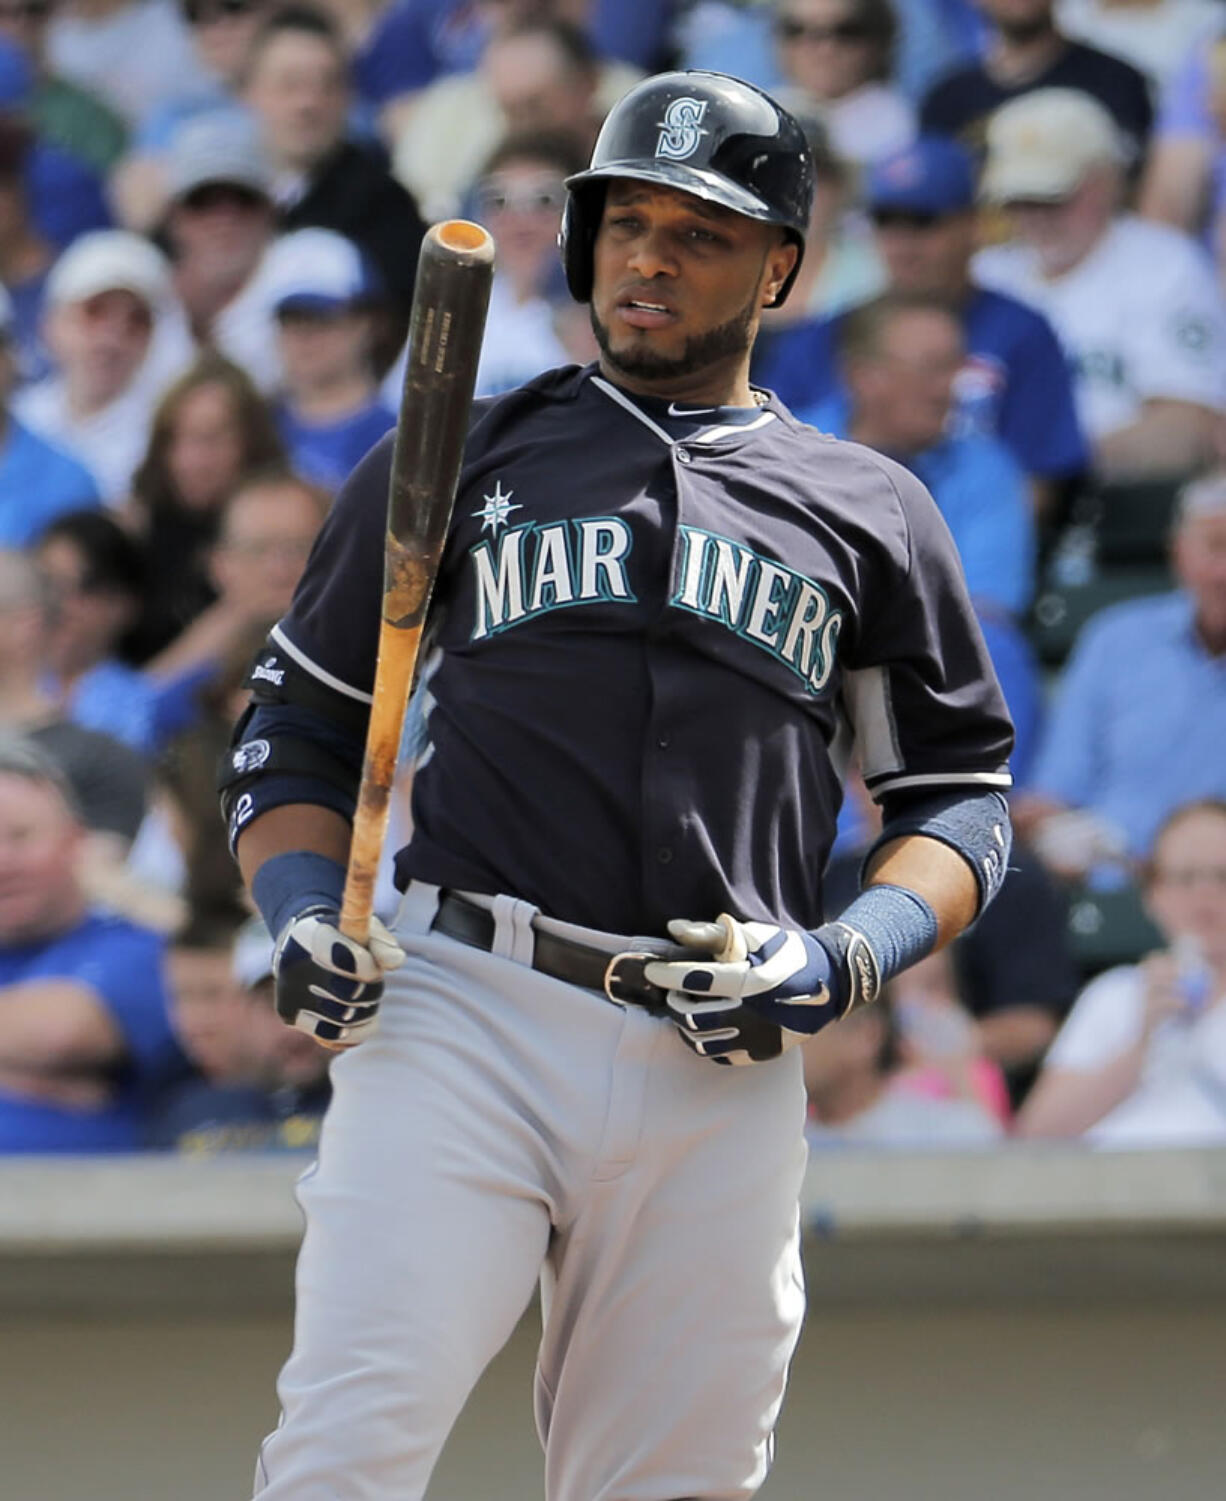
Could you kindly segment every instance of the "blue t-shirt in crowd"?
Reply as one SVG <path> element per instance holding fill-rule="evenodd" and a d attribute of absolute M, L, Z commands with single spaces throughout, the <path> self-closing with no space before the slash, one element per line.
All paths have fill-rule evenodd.
<path fill-rule="evenodd" d="M 337 490 L 367 451 L 395 425 L 395 414 L 380 401 L 376 400 L 348 417 L 326 423 L 309 422 L 294 414 L 285 402 L 277 403 L 276 415 L 279 431 L 294 470 L 305 479 L 332 491 Z"/>
<path fill-rule="evenodd" d="M 112 915 L 90 912 L 65 934 L 37 943 L 0 946 L 0 1006 L 5 986 L 44 980 L 73 980 L 92 990 L 113 1019 L 123 1039 L 126 1056 L 113 1073 L 108 1101 L 95 1109 L 72 1108 L 0 1088 L 0 1153 L 113 1152 L 134 1150 L 143 1144 L 147 1104 L 157 1087 L 182 1073 L 185 1065 L 170 1024 L 162 970 L 163 940 L 157 935 Z"/>
<path fill-rule="evenodd" d="M 1088 454 L 1076 414 L 1068 365 L 1047 319 L 1015 298 L 980 287 L 960 309 L 968 357 L 957 379 L 955 434 L 995 436 L 1009 448 L 1026 474 L 1050 477 L 1073 475 L 1088 467 Z M 774 391 L 796 413 L 808 410 L 845 391 L 838 360 L 838 342 L 846 312 L 829 319 L 811 320 L 768 334 L 760 341 L 754 364 L 754 381 Z"/>
<path fill-rule="evenodd" d="M 76 460 L 29 430 L 10 413 L 5 419 L 5 429 L 0 442 L 0 547 L 25 548 L 38 540 L 45 528 L 56 518 L 74 510 L 97 507 L 100 503 L 96 482 L 90 473 Z"/>
<path fill-rule="evenodd" d="M 994 438 L 977 434 L 951 435 L 917 455 L 891 455 L 917 475 L 931 493 L 957 545 L 968 589 L 978 610 L 991 609 L 1019 616 L 1030 604 L 1034 591 L 1036 547 L 1033 513 L 1025 477 L 1008 449 Z M 836 395 L 815 409 L 795 412 L 799 418 L 834 436 L 847 437 L 849 409 L 844 397 Z"/>
<path fill-rule="evenodd" d="M 1197 799 L 1226 797 L 1226 658 L 1209 653 L 1195 629 L 1192 598 L 1183 591 L 1121 603 L 1097 614 L 1085 625 L 1062 676 L 1036 757 L 1031 784 L 1034 790 L 1069 805 L 1089 809 L 1123 831 L 1131 856 L 1146 857 L 1158 827 L 1177 805 Z"/>

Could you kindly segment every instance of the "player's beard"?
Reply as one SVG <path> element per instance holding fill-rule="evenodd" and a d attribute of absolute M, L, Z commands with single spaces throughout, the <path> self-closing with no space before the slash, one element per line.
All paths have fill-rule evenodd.
<path fill-rule="evenodd" d="M 688 339 L 680 355 L 668 357 L 645 348 L 629 351 L 615 351 L 611 346 L 608 327 L 599 319 L 593 302 L 589 307 L 591 327 L 602 355 L 612 370 L 637 379 L 666 382 L 691 376 L 723 362 L 737 359 L 746 354 L 752 344 L 752 330 L 758 305 L 756 293 L 733 319 Z"/>

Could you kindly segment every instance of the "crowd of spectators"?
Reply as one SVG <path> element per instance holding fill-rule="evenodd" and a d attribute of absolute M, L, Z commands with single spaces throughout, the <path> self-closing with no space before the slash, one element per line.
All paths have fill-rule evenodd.
<path fill-rule="evenodd" d="M 983 1146 L 1013 1135 L 1130 1144 L 1226 1141 L 1226 115 L 1226 13 L 1212 0 L 0 0 L 0 1152 L 310 1148 L 327 1098 L 327 1056 L 275 1019 L 270 939 L 249 916 L 216 810 L 215 769 L 241 705 L 251 653 L 286 607 L 332 496 L 356 462 L 395 422 L 417 254 L 426 223 L 458 212 L 488 226 L 499 252 L 477 392 L 495 395 L 553 366 L 595 357 L 586 311 L 568 298 L 555 246 L 568 176 L 584 165 L 606 109 L 642 72 L 675 65 L 725 69 L 771 90 L 801 118 L 818 170 L 806 257 L 787 307 L 766 315 L 753 373 L 807 422 L 886 452 L 921 476 L 947 519 L 1015 724 L 1016 859 L 998 903 L 954 948 L 915 967 L 876 1006 L 808 1044 L 812 1144 Z M 851 893 L 875 815 L 853 768 L 828 883 L 831 909 Z"/>

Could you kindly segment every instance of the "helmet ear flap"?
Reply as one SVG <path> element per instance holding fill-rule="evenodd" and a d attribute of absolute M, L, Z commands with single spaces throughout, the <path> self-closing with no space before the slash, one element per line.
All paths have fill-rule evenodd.
<path fill-rule="evenodd" d="M 591 299 L 594 275 L 594 245 L 603 209 L 606 186 L 602 181 L 568 191 L 559 233 L 559 247 L 569 290 L 577 302 L 586 303 Z"/>

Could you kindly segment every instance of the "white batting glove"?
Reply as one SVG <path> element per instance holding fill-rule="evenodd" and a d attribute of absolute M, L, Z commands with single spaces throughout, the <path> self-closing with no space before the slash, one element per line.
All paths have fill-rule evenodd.
<path fill-rule="evenodd" d="M 715 923 L 677 919 L 667 923 L 671 936 L 681 944 L 712 956 L 705 960 L 656 961 L 645 966 L 645 978 L 667 991 L 666 1003 L 684 1041 L 699 1055 L 727 1064 L 742 1064 L 773 1059 L 845 1012 L 847 996 L 838 951 L 826 947 L 815 934 L 758 922 L 741 922 L 725 913 Z"/>
<path fill-rule="evenodd" d="M 383 975 L 398 968 L 407 957 L 392 933 L 378 918 L 372 917 L 366 947 L 338 931 L 339 913 L 329 908 L 311 908 L 289 923 L 276 944 L 273 960 L 277 1010 L 282 1019 L 331 1050 L 343 1050 L 358 1044 L 374 1031 L 383 985 Z"/>

